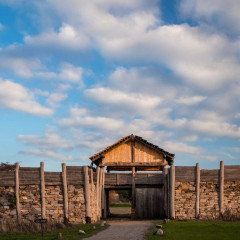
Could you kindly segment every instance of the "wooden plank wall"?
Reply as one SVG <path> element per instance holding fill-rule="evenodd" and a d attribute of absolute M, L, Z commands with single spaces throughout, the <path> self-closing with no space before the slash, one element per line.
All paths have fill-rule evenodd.
<path fill-rule="evenodd" d="M 195 167 L 181 166 L 175 166 L 175 181 L 178 182 L 190 182 L 195 181 Z"/>
<path fill-rule="evenodd" d="M 225 164 L 224 171 L 224 180 L 227 181 L 236 181 L 238 180 L 239 182 L 240 178 L 240 166 L 238 165 L 226 166 Z"/>
<path fill-rule="evenodd" d="M 159 185 L 164 184 L 164 178 L 163 174 L 159 173 L 137 173 L 135 177 L 135 184 L 140 185 Z M 117 185 L 115 186 L 122 185 L 131 185 L 132 183 L 132 174 L 130 173 L 106 173 L 105 176 L 105 185 L 113 185 L 111 186 Z"/>

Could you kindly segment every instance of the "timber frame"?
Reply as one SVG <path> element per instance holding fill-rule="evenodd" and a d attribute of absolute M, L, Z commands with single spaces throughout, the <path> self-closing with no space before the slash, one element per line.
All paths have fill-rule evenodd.
<path fill-rule="evenodd" d="M 171 170 L 174 166 L 174 159 L 175 155 L 170 153 L 140 137 L 132 134 L 121 139 L 115 143 L 101 151 L 90 157 L 92 168 L 94 163 L 97 167 L 97 174 L 99 171 L 104 172 L 105 166 L 108 173 L 107 174 L 111 171 L 131 171 L 131 183 L 129 183 L 131 190 L 132 188 L 132 204 L 131 215 L 133 219 L 136 218 L 136 184 L 139 189 L 139 184 L 138 180 L 137 180 L 139 176 L 138 171 L 161 171 L 165 172 L 167 164 L 171 166 Z M 102 188 L 106 190 L 106 193 L 102 192 L 102 197 L 106 199 L 102 201 L 103 206 L 103 216 L 107 217 L 106 216 L 108 211 L 104 206 L 107 204 L 105 200 L 108 198 L 106 194 L 108 188 L 104 180 Z M 116 189 L 128 187 L 129 189 L 129 186 L 120 185 L 114 187 Z M 162 186 L 164 186 L 165 195 L 167 195 L 167 190 L 166 185 L 164 180 Z M 164 204 L 165 212 L 167 212 L 167 204 L 168 203 Z M 119 180 L 119 176 L 117 173 L 117 183 Z M 154 187 L 154 183 L 149 185 L 150 186 Z M 148 178 L 146 184 L 150 183 Z M 113 186 L 108 186 L 111 188 Z M 97 190 L 98 193 L 98 187 Z"/>

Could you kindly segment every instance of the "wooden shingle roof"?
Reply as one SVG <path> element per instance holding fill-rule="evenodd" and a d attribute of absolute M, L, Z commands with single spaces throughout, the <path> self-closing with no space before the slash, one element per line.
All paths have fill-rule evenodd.
<path fill-rule="evenodd" d="M 131 140 L 132 141 L 137 141 L 143 144 L 156 151 L 165 155 L 167 160 L 169 163 L 170 164 L 172 163 L 175 156 L 175 154 L 170 153 L 155 145 L 142 138 L 142 137 L 131 134 L 123 138 L 111 145 L 99 152 L 90 157 L 90 160 L 94 162 L 95 161 L 102 157 L 108 152 L 112 150 L 118 146 L 122 144 Z"/>

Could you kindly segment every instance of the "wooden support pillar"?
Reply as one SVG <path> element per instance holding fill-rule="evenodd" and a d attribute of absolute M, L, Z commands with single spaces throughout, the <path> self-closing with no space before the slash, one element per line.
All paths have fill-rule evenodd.
<path fill-rule="evenodd" d="M 222 160 L 220 163 L 220 170 L 219 185 L 220 188 L 219 193 L 219 205 L 220 217 L 224 212 L 224 163 Z"/>
<path fill-rule="evenodd" d="M 132 205 L 131 214 L 131 218 L 134 219 L 136 218 L 136 195 L 135 180 L 135 167 L 132 167 Z"/>
<path fill-rule="evenodd" d="M 199 163 L 196 163 L 196 200 L 195 213 L 195 217 L 198 218 L 199 218 L 199 214 L 200 198 L 200 168 Z"/>
<path fill-rule="evenodd" d="M 102 205 L 101 203 L 102 207 L 102 217 L 104 217 L 106 209 L 105 206 L 106 208 L 105 199 L 106 201 L 105 190 L 104 186 L 105 184 L 105 171 L 103 166 L 102 171 L 102 195 L 101 199 Z"/>
<path fill-rule="evenodd" d="M 41 215 L 44 220 L 46 217 L 46 212 L 45 197 L 45 183 L 44 168 L 44 162 L 41 162 L 40 165 L 40 170 L 41 186 Z"/>
<path fill-rule="evenodd" d="M 96 194 L 97 200 L 96 198 L 97 210 L 97 218 L 99 221 L 99 187 L 100 173 L 100 169 L 98 165 L 97 167 L 97 171 L 96 169 L 97 173 L 97 177 L 96 188 Z"/>
<path fill-rule="evenodd" d="M 67 182 L 67 176 L 66 165 L 64 162 L 62 165 L 62 174 L 63 188 L 64 204 L 64 218 L 67 223 L 68 221 L 68 197 Z"/>
<path fill-rule="evenodd" d="M 116 184 L 119 185 L 120 181 L 120 176 L 118 172 L 116 175 Z"/>
<path fill-rule="evenodd" d="M 168 170 L 166 167 L 163 169 L 164 181 L 164 213 L 166 218 L 168 218 Z"/>
<path fill-rule="evenodd" d="M 88 166 L 84 166 L 83 169 L 84 167 L 84 183 L 85 197 L 86 213 L 86 222 L 89 223 L 89 219 L 87 219 L 91 217 L 90 200 L 90 188 L 89 190 L 90 186 L 89 181 Z"/>
<path fill-rule="evenodd" d="M 173 164 L 170 169 L 170 218 L 175 219 L 175 167 Z"/>
<path fill-rule="evenodd" d="M 18 223 L 21 223 L 21 213 L 20 209 L 19 196 L 19 163 L 16 163 L 15 174 L 15 188 L 16 204 L 16 209 L 17 219 Z"/>

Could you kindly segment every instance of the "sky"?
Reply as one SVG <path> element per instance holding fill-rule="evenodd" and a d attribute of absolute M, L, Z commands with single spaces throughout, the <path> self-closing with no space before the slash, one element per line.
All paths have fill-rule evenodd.
<path fill-rule="evenodd" d="M 73 166 L 90 164 L 89 157 L 125 136 L 133 134 L 141 137 L 171 153 L 175 153 L 175 165 L 193 166 L 198 162 L 202 169 L 219 168 L 219 162 L 224 161 L 226 165 L 240 165 L 240 27 L 240 0 L 120 0 L 93 0 L 89 1 L 77 0 L 0 0 L 0 162 L 20 163 L 23 167 L 39 167 L 41 161 L 45 161 L 45 169 L 49 171 L 60 171 L 62 162 Z"/>

